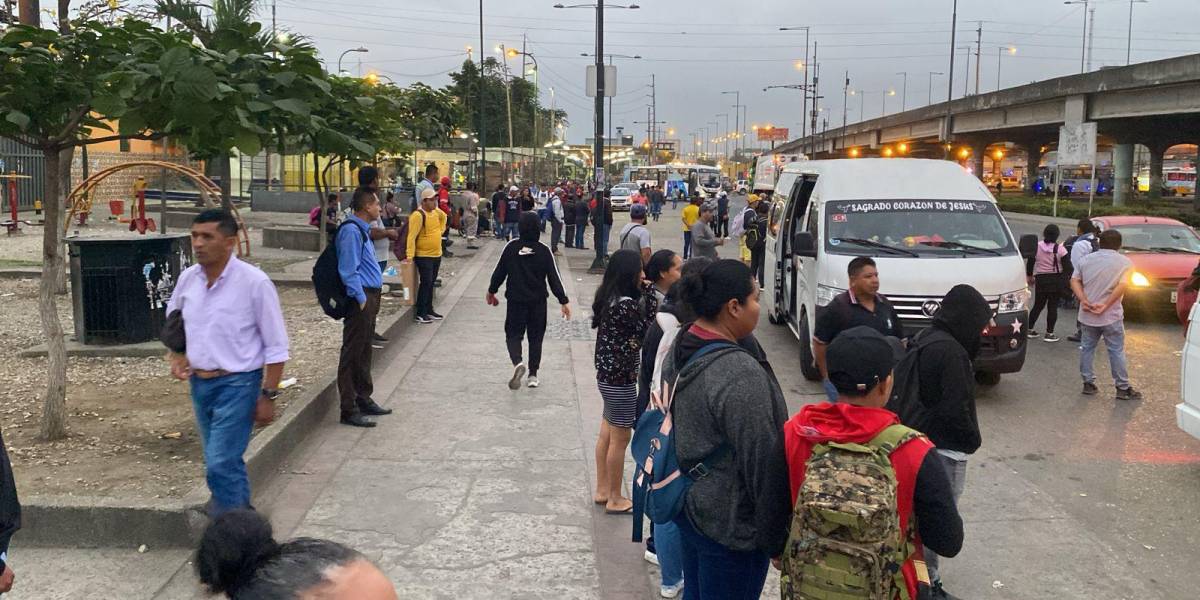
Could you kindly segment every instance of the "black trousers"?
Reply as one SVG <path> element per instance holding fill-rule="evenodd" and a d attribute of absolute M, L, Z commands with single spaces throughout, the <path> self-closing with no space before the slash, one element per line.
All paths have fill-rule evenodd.
<path fill-rule="evenodd" d="M 376 317 L 380 306 L 380 289 L 364 288 L 367 297 L 365 309 L 355 304 L 351 307 L 351 311 L 343 320 L 343 337 L 338 366 L 337 379 L 341 411 L 343 415 L 351 414 L 357 410 L 356 399 L 369 399 L 373 391 L 373 382 L 371 370 L 372 356 L 372 344 Z"/>
<path fill-rule="evenodd" d="M 752 273 L 759 283 L 761 288 L 764 284 L 765 258 L 765 244 L 759 244 L 757 248 L 751 248 L 751 266 Z"/>
<path fill-rule="evenodd" d="M 729 237 L 729 217 L 727 213 L 723 215 L 719 215 L 716 221 L 715 234 L 718 237 Z"/>
<path fill-rule="evenodd" d="M 535 302 L 507 302 L 507 308 L 505 326 L 506 343 L 510 358 L 514 366 L 522 361 L 522 337 L 528 337 L 529 351 L 528 372 L 531 376 L 537 374 L 540 364 L 544 336 L 547 325 L 547 301 L 545 299 Z"/>
<path fill-rule="evenodd" d="M 437 279 L 440 266 L 441 257 L 415 257 L 414 261 L 419 282 L 416 303 L 414 309 L 415 316 L 428 316 L 433 309 L 433 301 L 434 283 Z"/>
<path fill-rule="evenodd" d="M 565 243 L 566 247 L 571 248 L 573 247 L 575 238 L 575 230 L 576 226 L 573 224 L 565 224 Z"/>
<path fill-rule="evenodd" d="M 560 221 L 551 221 L 551 247 L 552 251 L 558 251 L 558 246 L 561 240 L 563 229 L 563 223 Z"/>
<path fill-rule="evenodd" d="M 1046 333 L 1053 333 L 1057 321 L 1059 301 L 1062 295 L 1062 274 L 1037 274 L 1035 278 L 1035 300 L 1030 315 L 1029 329 L 1032 331 L 1043 309 L 1046 309 Z"/>

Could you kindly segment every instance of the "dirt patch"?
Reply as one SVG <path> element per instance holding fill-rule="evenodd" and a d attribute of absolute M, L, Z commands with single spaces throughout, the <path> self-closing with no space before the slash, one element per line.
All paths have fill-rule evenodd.
<path fill-rule="evenodd" d="M 49 494 L 143 498 L 179 498 L 203 481 L 203 460 L 187 384 L 170 378 L 166 362 L 160 358 L 69 358 L 67 395 L 69 438 L 51 443 L 37 441 L 46 363 L 45 358 L 17 358 L 17 351 L 42 343 L 37 313 L 37 279 L 0 280 L 0 340 L 0 422 L 21 495 Z M 342 325 L 323 316 L 309 289 L 279 289 L 291 343 L 291 357 L 284 374 L 299 381 L 279 398 L 279 415 L 301 391 L 323 379 L 336 368 Z M 59 318 L 68 334 L 73 331 L 70 297 L 58 297 Z M 380 315 L 392 314 L 401 308 L 398 300 L 386 299 Z"/>

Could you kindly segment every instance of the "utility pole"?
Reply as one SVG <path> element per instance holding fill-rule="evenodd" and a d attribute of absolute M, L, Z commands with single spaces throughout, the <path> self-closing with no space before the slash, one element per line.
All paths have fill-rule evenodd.
<path fill-rule="evenodd" d="M 1093 50 L 1093 46 L 1095 26 L 1095 8 L 1091 7 L 1089 10 L 1089 21 L 1087 47 L 1087 58 L 1086 71 L 1090 72 L 1092 70 Z"/>
<path fill-rule="evenodd" d="M 594 101 L 594 126 L 593 163 L 594 171 L 593 176 L 595 184 L 598 190 L 604 174 L 604 162 L 603 158 L 604 146 L 604 98 L 606 94 L 603 58 L 603 19 L 604 1 L 599 1 L 596 5 L 596 24 L 595 57 L 596 85 L 596 95 Z"/>
<path fill-rule="evenodd" d="M 1081 52 L 1080 73 L 1086 72 L 1085 67 L 1088 51 L 1088 33 L 1089 29 L 1088 24 L 1089 4 L 1092 0 L 1067 0 L 1063 3 L 1071 5 L 1078 4 L 1084 5 L 1082 13 L 1083 19 L 1083 31 L 1081 37 Z"/>
<path fill-rule="evenodd" d="M 484 104 L 484 84 L 484 41 L 483 0 L 479 0 L 479 78 L 477 86 L 478 104 L 480 160 L 478 189 L 483 190 L 488 187 L 486 179 L 486 151 L 487 143 Z"/>
<path fill-rule="evenodd" d="M 907 71 L 898 73 L 903 76 L 902 93 L 902 112 L 906 111 L 907 87 Z"/>
<path fill-rule="evenodd" d="M 656 100 L 656 87 L 655 74 L 652 74 L 651 91 L 651 137 L 651 147 L 650 166 L 654 165 L 657 152 L 657 123 Z"/>
<path fill-rule="evenodd" d="M 977 34 L 976 51 L 975 56 L 976 60 L 975 79 L 975 88 L 974 93 L 978 96 L 980 89 L 980 76 L 981 54 L 982 32 L 982 21 L 978 22 Z"/>
<path fill-rule="evenodd" d="M 525 80 L 526 79 L 527 67 L 526 63 L 527 51 L 527 37 L 524 32 L 522 35 L 522 47 L 521 51 L 522 63 L 522 79 Z"/>
<path fill-rule="evenodd" d="M 845 71 L 845 80 L 843 94 L 843 130 L 847 125 L 848 101 L 848 97 L 850 85 L 850 79 L 848 74 L 848 70 Z"/>
<path fill-rule="evenodd" d="M 817 127 L 819 110 L 818 105 L 820 97 L 819 92 L 819 64 L 817 60 L 817 42 L 813 41 L 813 53 L 812 58 L 814 67 L 811 90 L 813 98 L 812 108 L 810 120 L 811 122 L 811 133 L 815 138 Z M 810 150 L 815 151 L 815 146 L 810 143 Z"/>
<path fill-rule="evenodd" d="M 946 106 L 946 111 L 944 127 L 944 139 L 949 143 L 952 139 L 952 109 L 953 89 L 954 63 L 956 48 L 957 0 L 953 0 L 952 17 L 952 22 L 949 59 L 948 80 L 948 94 Z M 948 148 L 944 154 L 947 158 L 951 155 Z"/>

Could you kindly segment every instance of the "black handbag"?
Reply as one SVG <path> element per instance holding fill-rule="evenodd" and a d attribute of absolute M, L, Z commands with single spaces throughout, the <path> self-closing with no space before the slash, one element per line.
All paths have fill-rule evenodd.
<path fill-rule="evenodd" d="M 186 336 L 182 311 L 181 309 L 176 309 L 167 315 L 163 328 L 160 335 L 160 339 L 165 346 L 172 352 L 178 354 L 184 354 L 186 350 Z"/>

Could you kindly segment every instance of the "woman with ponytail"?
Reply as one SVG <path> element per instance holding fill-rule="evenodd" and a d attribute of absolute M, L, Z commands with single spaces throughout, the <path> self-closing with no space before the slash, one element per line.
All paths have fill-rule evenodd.
<path fill-rule="evenodd" d="M 781 388 L 759 360 L 738 343 L 751 335 L 760 317 L 759 289 L 749 267 L 737 260 L 719 260 L 679 281 L 680 300 L 694 312 L 695 321 L 685 326 L 663 359 L 662 382 L 674 382 L 670 390 L 676 455 L 682 472 L 701 472 L 687 491 L 682 509 L 674 522 L 680 535 L 684 576 L 688 597 L 703 600 L 752 600 L 760 597 L 770 558 L 780 555 L 786 541 L 791 514 L 789 478 L 782 433 L 788 414 Z"/>
<path fill-rule="evenodd" d="M 357 551 L 335 542 L 310 538 L 299 538 L 280 544 L 275 541 L 270 523 L 261 515 L 251 510 L 235 510 L 218 517 L 204 532 L 194 560 L 199 581 L 213 594 L 223 594 L 231 600 L 303 600 L 311 598 L 326 600 L 398 600 L 394 586 L 380 570 Z"/>

